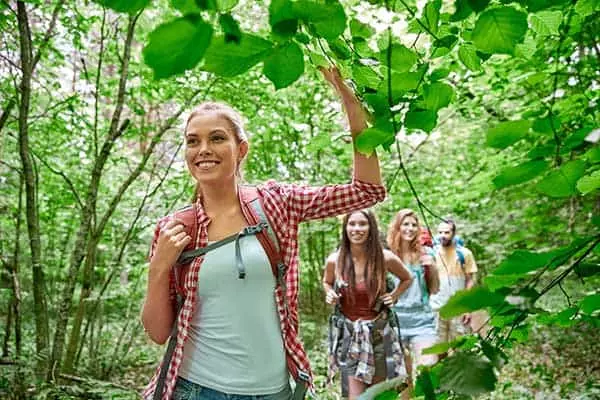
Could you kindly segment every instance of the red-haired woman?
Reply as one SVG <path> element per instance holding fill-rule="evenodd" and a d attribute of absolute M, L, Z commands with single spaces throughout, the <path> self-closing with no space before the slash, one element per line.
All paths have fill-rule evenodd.
<path fill-rule="evenodd" d="M 413 362 L 407 356 L 407 368 L 411 374 L 419 365 L 431 365 L 437 362 L 437 357 L 433 355 L 423 355 L 422 350 L 435 344 L 437 339 L 435 318 L 429 302 L 429 296 L 439 291 L 439 276 L 430 250 L 426 247 L 422 246 L 420 234 L 422 232 L 417 214 L 411 209 L 403 209 L 398 212 L 389 227 L 387 240 L 389 248 L 399 257 L 412 274 L 413 280 L 410 286 L 398 299 L 393 308 L 399 319 L 401 337 L 405 348 L 412 353 Z"/>
<path fill-rule="evenodd" d="M 326 263 L 323 279 L 323 285 L 326 295 L 326 301 L 330 304 L 339 303 L 340 316 L 336 322 L 340 329 L 330 336 L 329 350 L 330 362 L 329 378 L 332 378 L 338 368 L 343 368 L 343 375 L 348 376 L 348 391 L 349 399 L 355 399 L 371 385 L 381 381 L 387 377 L 406 376 L 406 370 L 403 363 L 402 350 L 395 324 L 390 324 L 388 308 L 395 304 L 398 298 L 410 285 L 412 280 L 409 272 L 392 252 L 382 249 L 376 219 L 371 211 L 358 211 L 346 215 L 343 221 L 341 242 L 338 250 L 329 256 Z M 386 286 L 386 272 L 394 274 L 401 282 L 389 293 Z"/>

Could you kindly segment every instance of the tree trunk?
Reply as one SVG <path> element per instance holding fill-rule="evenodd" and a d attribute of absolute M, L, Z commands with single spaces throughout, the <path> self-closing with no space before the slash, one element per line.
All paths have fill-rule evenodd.
<path fill-rule="evenodd" d="M 33 165 L 30 155 L 28 131 L 28 120 L 31 92 L 32 66 L 32 59 L 31 36 L 27 12 L 24 2 L 17 1 L 17 13 L 20 41 L 20 52 L 22 76 L 20 87 L 19 115 L 18 119 L 19 133 L 19 150 L 25 182 L 27 223 L 31 255 L 31 260 L 33 280 L 34 314 L 36 330 L 36 353 L 41 354 L 49 347 L 49 330 L 48 315 L 45 294 L 45 284 L 44 273 L 41 263 L 41 246 L 38 209 L 36 198 L 36 180 L 34 174 Z M 43 362 L 43 357 L 39 357 L 37 372 L 41 373 L 44 367 Z"/>

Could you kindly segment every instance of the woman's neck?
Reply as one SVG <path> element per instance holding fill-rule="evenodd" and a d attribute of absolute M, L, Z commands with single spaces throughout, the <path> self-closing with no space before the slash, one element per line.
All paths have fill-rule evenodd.
<path fill-rule="evenodd" d="M 403 261 L 407 262 L 411 262 L 413 258 L 412 250 L 409 242 L 405 241 L 402 241 L 400 247 L 400 254 Z"/>
<path fill-rule="evenodd" d="M 364 244 L 358 245 L 351 244 L 350 247 L 350 252 L 353 259 L 355 263 L 362 263 L 366 260 L 367 256 L 366 251 L 366 247 Z"/>
<path fill-rule="evenodd" d="M 231 184 L 203 185 L 200 189 L 200 195 L 203 207 L 208 216 L 219 214 L 223 214 L 223 211 L 229 210 L 236 207 L 239 207 L 239 201 L 236 182 L 235 181 Z"/>

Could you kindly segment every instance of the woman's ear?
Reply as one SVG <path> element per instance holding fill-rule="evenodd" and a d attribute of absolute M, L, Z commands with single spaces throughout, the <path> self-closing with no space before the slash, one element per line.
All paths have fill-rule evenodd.
<path fill-rule="evenodd" d="M 244 141 L 239 144 L 239 154 L 238 163 L 239 163 L 245 158 L 247 154 L 249 149 L 249 145 L 248 142 Z"/>

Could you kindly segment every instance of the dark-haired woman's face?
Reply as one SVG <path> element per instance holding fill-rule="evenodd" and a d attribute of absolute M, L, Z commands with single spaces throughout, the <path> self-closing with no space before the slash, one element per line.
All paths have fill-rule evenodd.
<path fill-rule="evenodd" d="M 358 212 L 352 214 L 349 218 L 347 222 L 346 229 L 346 233 L 348 237 L 351 244 L 360 245 L 366 243 L 369 236 L 370 227 L 368 218 L 362 213 Z"/>
<path fill-rule="evenodd" d="M 419 227 L 417 221 L 414 217 L 410 216 L 406 216 L 401 222 L 400 231 L 401 237 L 403 241 L 411 241 L 418 235 Z"/>

